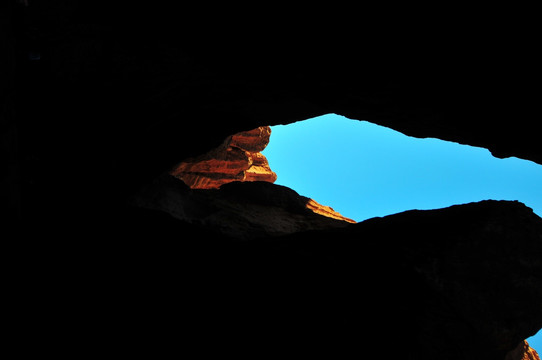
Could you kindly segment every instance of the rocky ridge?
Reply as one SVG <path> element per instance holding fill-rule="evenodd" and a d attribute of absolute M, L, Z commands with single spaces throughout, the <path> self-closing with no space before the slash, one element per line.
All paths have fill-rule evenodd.
<path fill-rule="evenodd" d="M 212 229 L 223 236 L 240 239 L 247 240 L 269 236 L 278 236 L 296 233 L 305 231 L 343 227 L 356 222 L 341 215 L 328 206 L 324 206 L 309 198 L 300 195 L 290 188 L 262 181 L 243 182 L 239 181 L 224 184 L 218 189 L 192 189 L 177 178 L 169 175 L 164 175 L 142 191 L 134 200 L 137 206 L 153 210 L 158 210 L 169 214 L 178 220 Z"/>

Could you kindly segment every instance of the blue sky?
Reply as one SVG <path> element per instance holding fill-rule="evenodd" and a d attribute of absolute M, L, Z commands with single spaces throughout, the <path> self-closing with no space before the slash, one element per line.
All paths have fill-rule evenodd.
<path fill-rule="evenodd" d="M 534 349 L 542 356 L 542 331 L 539 331 L 536 335 L 532 337 L 527 339 L 527 342 L 528 340 L 530 346 Z"/>
<path fill-rule="evenodd" d="M 273 126 L 270 143 L 262 153 L 268 158 L 271 169 L 278 174 L 277 184 L 289 186 L 302 195 L 310 197 L 321 203 L 332 207 L 343 215 L 358 221 L 412 209 L 432 209 L 487 199 L 508 200 L 518 200 L 530 207 L 540 216 L 542 212 L 542 166 L 533 162 L 516 158 L 498 159 L 493 157 L 487 149 L 479 148 L 431 138 L 419 139 L 406 136 L 399 132 L 364 121 L 351 120 L 335 114 L 329 114 L 285 126 Z"/>
<path fill-rule="evenodd" d="M 489 150 L 430 138 L 418 139 L 406 136 L 399 132 L 364 121 L 351 120 L 335 114 L 329 114 L 285 126 L 272 126 L 271 141 L 263 153 L 268 159 L 271 169 L 279 175 L 276 183 L 290 187 L 300 194 L 314 199 L 324 205 L 330 206 L 340 213 L 357 221 L 413 209 L 432 209 L 488 199 L 521 201 L 542 217 L 542 166 L 533 162 L 516 158 L 498 159 L 492 156 Z M 540 331 L 536 336 L 528 340 L 532 347 L 542 353 L 542 335 Z"/>

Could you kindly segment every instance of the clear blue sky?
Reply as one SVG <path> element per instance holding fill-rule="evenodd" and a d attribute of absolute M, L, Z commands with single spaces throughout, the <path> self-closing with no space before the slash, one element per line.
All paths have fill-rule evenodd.
<path fill-rule="evenodd" d="M 527 339 L 527 340 L 532 348 L 536 350 L 540 357 L 541 355 L 542 357 L 542 331 L 539 331 L 536 335 L 532 337 Z"/>
<path fill-rule="evenodd" d="M 488 199 L 521 201 L 542 217 L 542 165 L 516 158 L 500 159 L 494 158 L 488 150 L 430 138 L 418 139 L 406 136 L 399 132 L 364 121 L 351 120 L 334 113 L 284 126 L 273 126 L 270 142 L 263 153 L 268 159 L 271 169 L 278 174 L 277 184 L 288 186 L 302 195 L 312 198 L 324 205 L 330 206 L 340 213 L 357 221 L 413 209 L 432 209 Z M 536 336 L 528 340 L 532 347 L 542 354 L 542 335 L 540 331 Z"/>
<path fill-rule="evenodd" d="M 271 169 L 278 174 L 277 184 L 289 186 L 302 195 L 310 197 L 357 221 L 413 209 L 432 209 L 487 199 L 508 200 L 518 200 L 530 207 L 540 216 L 542 212 L 542 166 L 532 162 L 516 158 L 500 159 L 494 158 L 487 149 L 473 147 L 431 138 L 421 139 L 406 136 L 399 132 L 364 121 L 351 120 L 335 114 L 330 114 L 284 126 L 273 126 L 270 142 L 263 153 L 268 158 Z"/>

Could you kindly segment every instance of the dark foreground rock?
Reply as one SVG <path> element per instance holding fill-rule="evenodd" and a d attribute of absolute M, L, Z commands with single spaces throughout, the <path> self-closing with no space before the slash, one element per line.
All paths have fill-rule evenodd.
<path fill-rule="evenodd" d="M 121 330 L 121 338 L 129 344 L 135 341 L 158 342 L 173 338 L 182 349 L 196 349 L 204 353 L 261 356 L 268 354 L 309 356 L 318 354 L 339 358 L 348 354 L 362 356 L 369 352 L 383 359 L 417 359 L 503 359 L 542 326 L 542 220 L 520 202 L 484 201 L 431 211 L 410 211 L 339 228 L 298 233 L 275 239 L 233 243 L 226 238 L 202 232 L 193 233 L 182 222 L 170 223 L 171 216 L 160 217 L 165 224 L 161 230 L 168 233 L 176 228 L 180 231 L 174 238 L 134 241 L 127 249 L 127 259 L 144 269 L 122 279 L 121 301 L 114 312 L 106 315 L 109 319 L 114 315 Z M 145 235 L 136 225 L 132 231 Z"/>
<path fill-rule="evenodd" d="M 305 231 L 331 228 L 336 227 L 343 227 L 354 221 L 343 216 L 329 207 L 321 205 L 309 198 L 300 195 L 292 189 L 282 186 L 260 181 L 252 182 L 234 182 L 222 185 L 220 189 L 206 190 L 189 189 L 182 181 L 170 175 L 165 175 L 156 180 L 135 198 L 134 205 L 150 209 L 163 211 L 180 220 L 203 227 L 215 232 L 219 236 L 226 236 L 235 239 L 252 239 L 283 235 Z"/>

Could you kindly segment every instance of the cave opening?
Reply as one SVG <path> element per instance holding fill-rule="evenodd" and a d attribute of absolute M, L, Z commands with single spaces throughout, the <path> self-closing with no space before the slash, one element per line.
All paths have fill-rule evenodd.
<path fill-rule="evenodd" d="M 486 149 L 433 138 L 415 138 L 367 121 L 352 120 L 338 114 L 328 114 L 285 125 L 263 126 L 228 136 L 221 145 L 200 156 L 183 160 L 170 173 L 193 189 L 219 189 L 222 185 L 234 182 L 269 182 L 292 189 L 307 200 L 306 207 L 322 215 L 352 222 L 358 222 L 414 209 L 428 210 L 485 200 L 504 200 L 519 201 L 530 207 L 538 215 L 542 215 L 542 166 L 533 162 L 513 157 L 502 159 L 495 157 Z"/>
<path fill-rule="evenodd" d="M 407 136 L 397 131 L 365 121 L 352 120 L 336 114 L 328 114 L 286 125 L 271 126 L 272 134 L 268 146 L 262 151 L 277 176 L 276 184 L 286 186 L 323 204 L 330 206 L 344 216 L 359 221 L 414 209 L 425 210 L 484 200 L 517 200 L 532 208 L 537 215 L 542 215 L 542 166 L 533 162 L 513 157 L 503 159 L 495 158 L 487 149 L 465 145 L 433 138 L 416 138 Z"/>
<path fill-rule="evenodd" d="M 282 249 L 292 239 L 300 239 L 302 256 L 308 254 L 302 246 L 327 246 L 328 234 L 352 234 L 357 238 L 359 229 L 365 235 L 379 236 L 386 226 L 377 219 L 352 226 L 345 219 L 351 218 L 355 222 L 414 209 L 433 209 L 486 200 L 515 200 L 527 204 L 539 217 L 542 212 L 541 200 L 542 166 L 530 161 L 515 158 L 497 159 L 486 149 L 430 138 L 423 139 L 410 137 L 396 131 L 364 121 L 352 120 L 333 113 L 287 125 L 263 126 L 229 136 L 217 147 L 204 154 L 185 159 L 139 197 L 137 205 L 150 209 L 163 211 L 180 220 L 185 228 L 194 233 L 205 227 L 211 237 L 218 233 L 217 242 L 231 240 L 245 242 L 265 253 L 270 245 Z M 533 349 L 540 348 L 540 333 L 527 339 Z M 421 214 L 404 213 L 394 218 L 404 227 L 400 216 L 405 215 L 408 223 Z M 270 269 L 276 269 L 276 252 L 271 252 Z M 432 242 L 435 229 L 431 226 L 424 231 Z M 393 262 L 402 259 L 402 250 L 396 248 Z M 386 236 L 396 240 L 399 230 L 393 229 Z M 297 270 L 298 257 L 286 258 L 295 260 L 290 263 Z M 498 221 L 506 219 L 510 213 L 505 213 Z M 283 272 L 290 278 L 290 267 Z M 378 252 L 383 245 L 376 241 Z M 278 237 L 276 244 L 268 240 Z M 462 216 L 459 221 L 471 221 Z M 446 230 L 438 236 L 446 237 Z"/>

